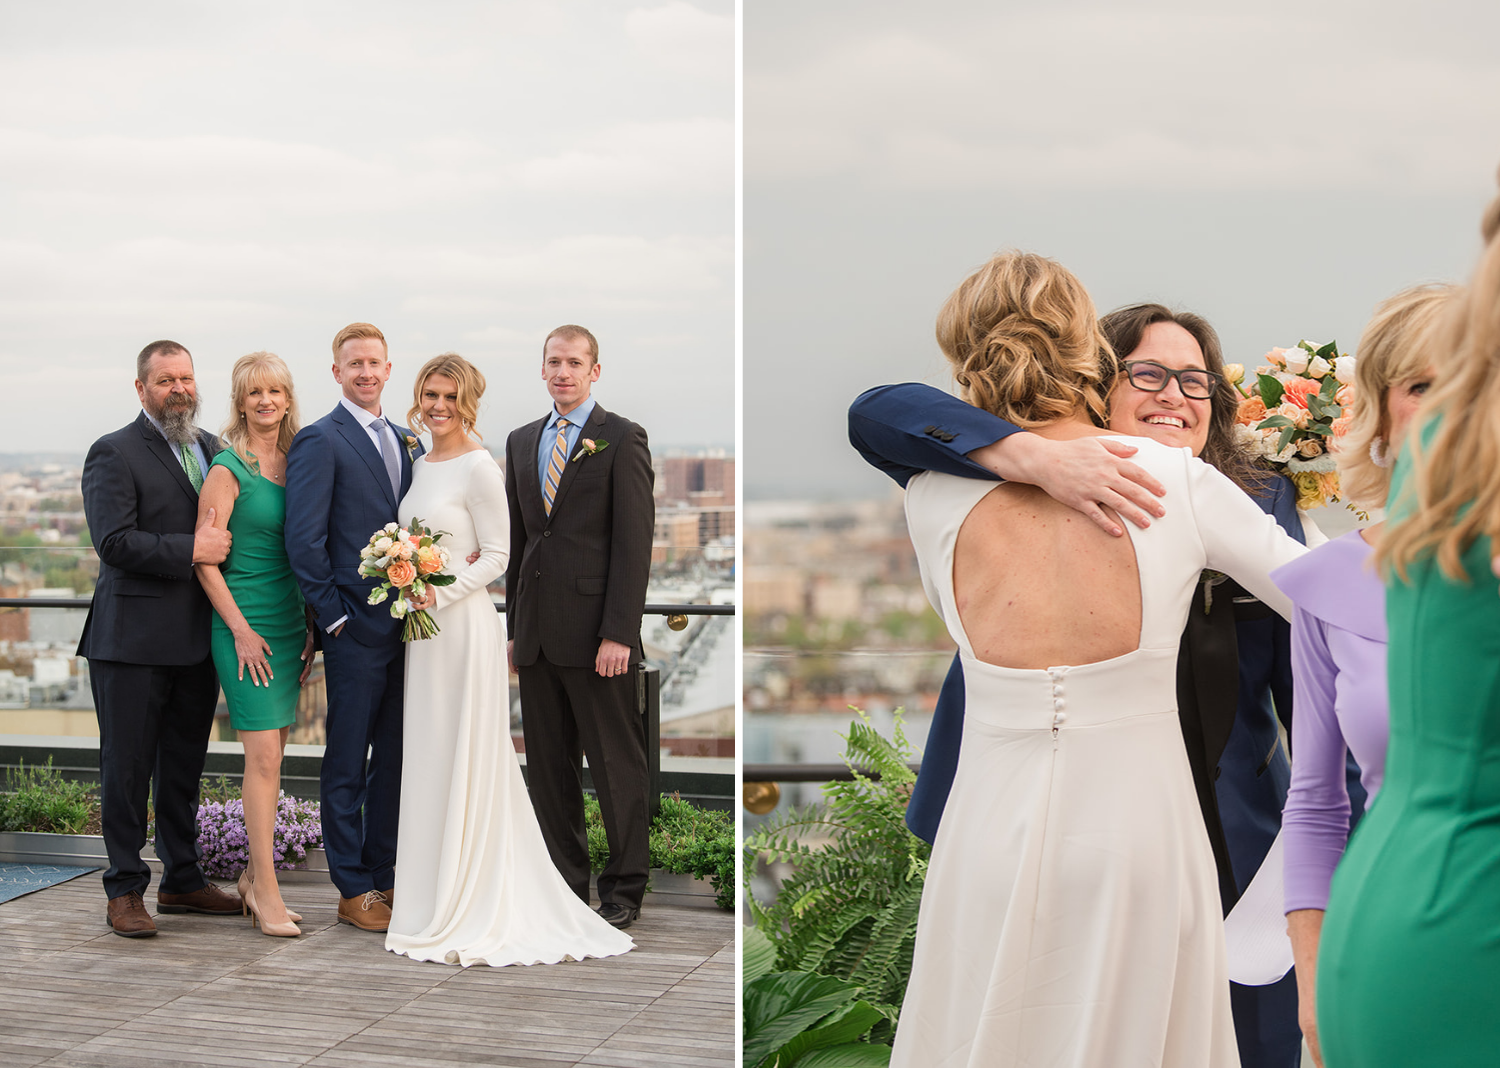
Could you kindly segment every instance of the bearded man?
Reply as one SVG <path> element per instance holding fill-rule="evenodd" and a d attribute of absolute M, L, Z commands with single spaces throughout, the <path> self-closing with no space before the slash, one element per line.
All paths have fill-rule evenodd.
<path fill-rule="evenodd" d="M 175 341 L 156 341 L 137 356 L 135 386 L 143 410 L 133 422 L 93 443 L 81 476 L 85 513 L 100 563 L 100 575 L 77 655 L 87 657 L 100 734 L 102 831 L 110 863 L 103 880 L 108 900 L 107 923 L 119 935 L 135 938 L 156 935 L 157 928 L 143 901 L 151 871 L 140 855 L 146 840 L 148 790 L 154 796 L 157 855 L 164 867 L 156 898 L 159 913 L 242 914 L 241 899 L 207 881 L 199 864 L 197 817 L 199 786 L 218 696 L 218 680 L 209 654 L 211 607 L 194 574 L 194 564 L 220 564 L 229 553 L 230 535 L 212 525 L 213 511 L 201 527 L 196 524 L 199 491 L 219 440 L 194 425 L 198 406 L 191 354 Z"/>

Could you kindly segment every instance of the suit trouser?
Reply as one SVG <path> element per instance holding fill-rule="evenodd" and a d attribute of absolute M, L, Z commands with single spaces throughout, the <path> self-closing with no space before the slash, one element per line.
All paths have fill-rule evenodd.
<path fill-rule="evenodd" d="M 535 810 L 552 860 L 571 888 L 587 904 L 590 868 L 584 813 L 581 754 L 586 756 L 600 806 L 609 848 L 609 862 L 596 880 L 600 903 L 640 908 L 648 876 L 649 863 L 648 772 L 644 727 L 636 702 L 636 667 L 619 676 L 604 678 L 591 667 L 561 667 L 539 655 L 535 664 L 518 668 L 529 786 Z"/>
<path fill-rule="evenodd" d="M 145 893 L 150 881 L 150 867 L 139 855 L 146 842 L 148 793 L 154 798 L 157 855 L 164 867 L 158 890 L 170 893 L 193 893 L 207 884 L 199 864 L 197 817 L 200 783 L 218 695 L 218 679 L 210 657 L 197 664 L 184 666 L 149 666 L 94 659 L 89 660 L 90 680 L 100 732 L 101 798 L 102 831 L 110 865 L 103 878 L 106 893 L 111 899 L 133 891 Z"/>
<path fill-rule="evenodd" d="M 395 638 L 379 646 L 365 646 L 345 631 L 340 637 L 324 636 L 324 660 L 327 691 L 326 742 L 320 781 L 321 812 L 324 846 L 332 880 L 343 897 L 358 897 L 371 890 L 389 890 L 394 884 L 401 778 L 405 644 Z"/>

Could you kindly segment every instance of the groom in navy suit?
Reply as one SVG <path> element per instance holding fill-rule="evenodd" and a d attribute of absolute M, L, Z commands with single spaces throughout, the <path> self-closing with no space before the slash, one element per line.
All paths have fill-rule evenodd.
<path fill-rule="evenodd" d="M 344 395 L 330 414 L 299 431 L 288 452 L 286 478 L 286 546 L 291 566 L 322 633 L 327 694 L 326 745 L 321 774 L 322 828 L 331 877 L 341 895 L 337 920 L 367 931 L 387 930 L 393 886 L 401 773 L 404 660 L 400 621 L 390 617 L 388 605 L 368 606 L 366 597 L 378 581 L 359 575 L 360 552 L 374 531 L 398 520 L 398 503 L 411 483 L 412 465 L 423 449 L 411 430 L 383 417 L 381 393 L 392 372 L 384 335 L 369 323 L 353 323 L 339 332 L 333 342 L 333 374 Z"/>

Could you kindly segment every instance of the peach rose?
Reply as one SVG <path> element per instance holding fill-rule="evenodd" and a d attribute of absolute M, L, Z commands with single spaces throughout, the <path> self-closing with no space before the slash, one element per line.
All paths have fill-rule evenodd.
<path fill-rule="evenodd" d="M 1346 408 L 1352 404 L 1354 397 L 1354 391 L 1352 386 L 1347 384 L 1342 386 L 1334 393 L 1334 402 Z"/>
<path fill-rule="evenodd" d="M 395 587 L 404 588 L 410 585 L 417 577 L 417 568 L 405 560 L 395 560 L 387 567 L 387 579 Z"/>
<path fill-rule="evenodd" d="M 1304 378 L 1295 378 L 1284 384 L 1283 403 L 1293 403 L 1305 411 L 1307 407 L 1307 397 L 1320 392 L 1320 382 Z"/>
<path fill-rule="evenodd" d="M 1323 454 L 1324 450 L 1322 443 L 1316 438 L 1305 438 L 1297 444 L 1297 450 L 1300 456 L 1307 459 L 1311 459 Z"/>
<path fill-rule="evenodd" d="M 1287 349 L 1276 347 L 1268 351 L 1265 358 L 1270 365 L 1277 368 L 1285 368 L 1287 363 L 1286 356 Z"/>
<path fill-rule="evenodd" d="M 425 575 L 435 573 L 443 567 L 440 556 L 434 547 L 428 546 L 417 550 L 417 566 L 421 574 Z"/>
<path fill-rule="evenodd" d="M 1258 396 L 1252 396 L 1241 401 L 1237 410 L 1236 422 L 1243 425 L 1253 425 L 1266 417 L 1267 409 L 1262 399 Z"/>
<path fill-rule="evenodd" d="M 1352 415 L 1344 414 L 1334 419 L 1331 424 L 1331 429 L 1333 434 L 1336 438 L 1344 436 L 1347 432 L 1352 419 Z"/>
<path fill-rule="evenodd" d="M 392 554 L 402 560 L 409 560 L 413 552 L 413 547 L 410 542 L 398 541 L 393 547 Z"/>

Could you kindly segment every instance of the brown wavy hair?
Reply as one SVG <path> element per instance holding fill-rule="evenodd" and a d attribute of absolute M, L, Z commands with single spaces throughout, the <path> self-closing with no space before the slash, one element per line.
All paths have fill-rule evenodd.
<path fill-rule="evenodd" d="M 1114 365 L 1109 343 L 1100 329 L 1093 302 L 1077 277 L 1053 260 L 1030 253 L 1009 251 L 998 254 L 966 280 L 950 296 L 939 313 L 935 330 L 938 343 L 950 362 L 965 400 L 1021 427 L 1036 427 L 1086 411 L 1097 425 L 1105 422 L 1104 371 Z"/>
<path fill-rule="evenodd" d="M 482 441 L 482 436 L 477 429 L 477 422 L 479 403 L 486 387 L 486 381 L 483 375 L 474 365 L 458 354 L 450 352 L 434 357 L 426 362 L 420 370 L 414 382 L 412 406 L 406 416 L 408 425 L 420 433 L 427 428 L 421 417 L 421 395 L 427 380 L 433 373 L 450 377 L 457 385 L 457 407 L 463 431 Z"/>
<path fill-rule="evenodd" d="M 1497 196 L 1486 209 L 1480 229 L 1486 246 L 1469 286 L 1435 334 L 1433 350 L 1438 362 L 1438 374 L 1405 439 L 1412 463 L 1397 508 L 1410 509 L 1389 524 L 1377 552 L 1377 564 L 1407 580 L 1410 566 L 1434 556 L 1443 573 L 1455 581 L 1467 580 L 1461 557 L 1480 536 L 1500 537 L 1500 379 L 1500 200 Z M 1423 446 L 1423 429 L 1437 421 L 1430 443 Z"/>

